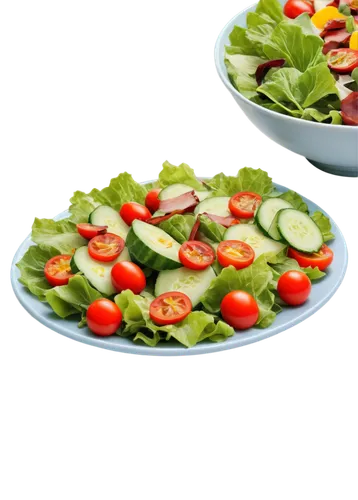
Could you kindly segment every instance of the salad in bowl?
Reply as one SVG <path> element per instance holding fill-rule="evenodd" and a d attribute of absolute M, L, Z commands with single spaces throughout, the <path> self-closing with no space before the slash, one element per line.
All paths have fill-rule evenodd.
<path fill-rule="evenodd" d="M 230 45 L 225 46 L 225 63 L 231 83 L 241 94 L 252 102 L 264 108 L 287 116 L 324 124 L 358 126 L 358 0 L 289 0 L 284 3 L 277 0 L 259 0 L 256 10 L 247 12 L 246 27 L 234 26 L 229 36 Z"/>
<path fill-rule="evenodd" d="M 220 342 L 253 328 L 268 329 L 284 308 L 295 308 L 305 303 L 313 290 L 312 283 L 324 277 L 335 258 L 327 243 L 334 238 L 329 218 L 321 211 L 310 213 L 307 205 L 300 195 L 293 191 L 277 189 L 268 174 L 260 169 L 242 168 L 234 177 L 219 173 L 210 179 L 200 180 L 186 163 L 176 167 L 165 161 L 157 181 L 140 185 L 127 173 L 120 174 L 103 189 L 93 189 L 89 194 L 77 190 L 71 199 L 68 217 L 59 220 L 35 219 L 32 229 L 32 243 L 17 263 L 20 283 L 64 322 L 77 317 L 79 328 L 88 328 L 90 335 L 102 337 L 117 336 L 152 347 L 163 345 L 170 340 L 189 348 L 205 340 Z"/>

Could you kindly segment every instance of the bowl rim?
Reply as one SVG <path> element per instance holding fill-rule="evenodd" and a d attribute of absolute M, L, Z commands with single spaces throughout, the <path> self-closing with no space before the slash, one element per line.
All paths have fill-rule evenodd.
<path fill-rule="evenodd" d="M 240 16 L 246 13 L 259 3 L 255 2 L 238 13 L 227 22 L 220 32 L 215 43 L 214 54 L 216 69 L 220 78 L 228 90 L 234 95 L 244 102 L 249 104 L 269 116 L 276 116 L 288 121 L 303 122 L 309 127 L 330 128 L 335 130 L 339 127 L 341 129 L 358 130 L 358 126 L 345 125 L 341 126 L 333 124 L 321 123 L 302 119 L 279 113 L 265 108 L 251 101 L 240 93 L 232 84 L 229 79 L 227 73 L 222 71 L 220 51 L 221 47 L 224 46 L 223 39 L 228 27 Z"/>

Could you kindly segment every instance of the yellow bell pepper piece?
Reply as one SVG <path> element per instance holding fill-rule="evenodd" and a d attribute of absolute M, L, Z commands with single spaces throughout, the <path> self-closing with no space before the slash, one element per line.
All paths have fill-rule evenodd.
<path fill-rule="evenodd" d="M 323 29 L 328 21 L 336 19 L 345 19 L 348 17 L 342 14 L 341 14 L 337 8 L 332 6 L 328 6 L 317 12 L 311 18 L 314 25 L 319 29 Z"/>
<path fill-rule="evenodd" d="M 357 50 L 358 52 L 358 31 L 356 31 L 352 33 L 352 35 L 350 39 L 350 49 Z"/>

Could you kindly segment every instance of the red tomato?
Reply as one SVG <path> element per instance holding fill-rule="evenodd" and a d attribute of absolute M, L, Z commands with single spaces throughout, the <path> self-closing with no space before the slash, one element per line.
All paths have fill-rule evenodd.
<path fill-rule="evenodd" d="M 310 16 L 314 16 L 315 10 L 313 4 L 307 1 L 301 0 L 288 0 L 284 7 L 284 13 L 288 18 L 294 19 L 304 13 L 308 13 Z"/>
<path fill-rule="evenodd" d="M 229 293 L 225 296 L 221 303 L 221 314 L 226 322 L 235 329 L 242 330 L 250 328 L 256 324 L 259 316 L 259 309 L 256 300 L 251 295 L 244 291 L 237 290 Z"/>
<path fill-rule="evenodd" d="M 124 221 L 127 225 L 131 226 L 133 221 L 136 219 L 138 219 L 142 221 L 146 221 L 151 218 L 151 214 L 147 207 L 138 203 L 134 202 L 128 202 L 123 205 L 120 210 L 120 215 Z"/>
<path fill-rule="evenodd" d="M 229 204 L 229 208 L 231 212 L 235 217 L 242 218 L 246 219 L 254 217 L 256 210 L 262 201 L 262 197 L 256 193 L 248 192 L 241 192 L 236 194 L 230 199 Z"/>
<path fill-rule="evenodd" d="M 89 254 L 93 259 L 104 262 L 109 262 L 114 260 L 118 258 L 123 249 L 125 245 L 124 240 L 119 236 L 111 233 L 107 233 L 95 237 L 90 240 L 88 246 L 88 250 Z"/>
<path fill-rule="evenodd" d="M 281 276 L 278 282 L 278 287 L 277 289 L 280 297 L 283 301 L 289 305 L 293 306 L 297 306 L 302 304 L 306 302 L 310 294 L 311 290 L 311 282 L 307 275 L 303 272 L 299 271 L 288 271 Z"/>
<path fill-rule="evenodd" d="M 77 224 L 77 229 L 79 234 L 83 237 L 89 240 L 96 236 L 103 234 L 105 234 L 107 231 L 108 226 L 101 226 L 95 225 L 88 223 L 80 223 L 82 224 Z"/>
<path fill-rule="evenodd" d="M 145 203 L 146 207 L 150 210 L 151 213 L 153 213 L 159 209 L 160 200 L 158 198 L 159 192 L 160 194 L 161 189 L 154 189 L 150 191 L 149 191 L 147 195 L 146 194 Z"/>
<path fill-rule="evenodd" d="M 329 68 L 334 71 L 338 73 L 345 74 L 350 74 L 354 69 L 358 67 L 358 50 L 354 50 L 349 48 L 341 48 L 332 50 L 327 54 L 328 64 Z"/>
<path fill-rule="evenodd" d="M 217 254 L 218 260 L 221 266 L 226 267 L 231 265 L 238 269 L 242 269 L 247 267 L 251 265 L 255 258 L 255 253 L 251 246 L 250 246 L 244 242 L 236 240 L 227 240 L 220 243 L 217 249 Z"/>
<path fill-rule="evenodd" d="M 104 298 L 101 298 L 94 301 L 88 308 L 86 317 L 87 319 L 87 325 L 92 332 L 99 336 L 108 336 L 114 334 L 118 329 L 122 321 L 122 312 L 114 302 Z"/>
<path fill-rule="evenodd" d="M 289 257 L 295 259 L 302 268 L 313 267 L 313 268 L 318 267 L 322 271 L 323 271 L 330 266 L 333 260 L 334 256 L 333 252 L 328 246 L 324 244 L 319 252 L 309 254 L 301 252 L 289 247 L 288 254 Z"/>
<path fill-rule="evenodd" d="M 70 278 L 74 276 L 71 272 L 70 262 L 72 257 L 71 255 L 58 255 L 48 260 L 45 266 L 44 271 L 45 276 L 48 282 L 53 286 L 59 286 L 68 284 Z"/>
<path fill-rule="evenodd" d="M 207 244 L 202 242 L 196 241 L 188 241 L 181 245 L 179 252 L 179 258 L 181 263 L 187 268 L 195 270 L 202 270 L 207 268 L 214 262 L 215 258 L 215 254 L 213 249 Z"/>
<path fill-rule="evenodd" d="M 178 323 L 186 318 L 192 309 L 192 305 L 188 296 L 180 292 L 167 292 L 157 297 L 150 305 L 150 317 L 155 324 L 160 325 L 166 325 Z"/>
<path fill-rule="evenodd" d="M 119 292 L 129 289 L 135 294 L 140 294 L 146 286 L 146 278 L 142 270 L 139 266 L 132 262 L 124 261 L 115 264 L 112 269 L 111 272 L 112 283 L 115 289 Z"/>

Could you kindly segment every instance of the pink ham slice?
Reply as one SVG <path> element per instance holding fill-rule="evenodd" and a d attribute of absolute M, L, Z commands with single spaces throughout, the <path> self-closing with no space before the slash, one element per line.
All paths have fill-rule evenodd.
<path fill-rule="evenodd" d="M 358 126 L 358 92 L 352 92 L 349 96 L 344 99 L 341 104 L 341 111 L 343 122 L 347 125 Z"/>
<path fill-rule="evenodd" d="M 209 219 L 216 223 L 220 224 L 225 227 L 227 228 L 234 224 L 238 224 L 241 222 L 233 216 L 229 216 L 225 217 L 207 213 L 203 213 L 203 215 L 207 216 Z"/>
<path fill-rule="evenodd" d="M 191 207 L 195 207 L 199 202 L 199 198 L 195 194 L 194 190 L 183 194 L 177 197 L 165 200 L 160 201 L 159 210 L 166 213 L 170 213 L 177 210 L 185 210 Z"/>

